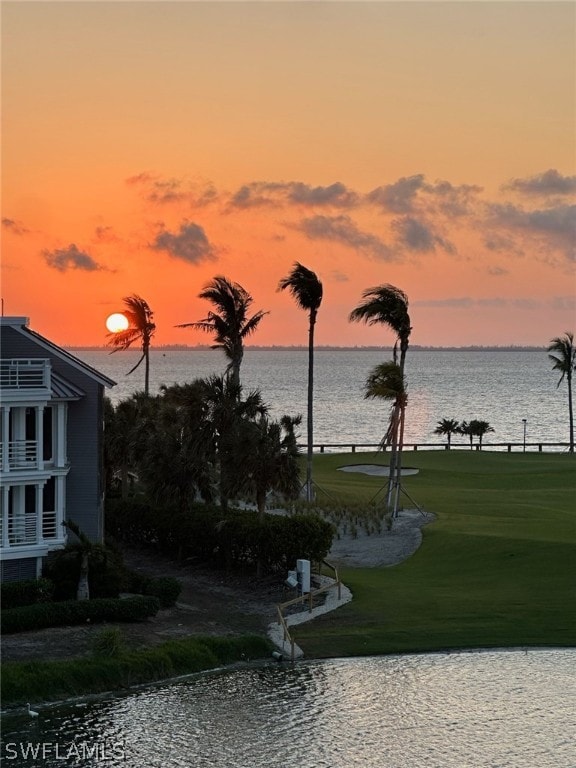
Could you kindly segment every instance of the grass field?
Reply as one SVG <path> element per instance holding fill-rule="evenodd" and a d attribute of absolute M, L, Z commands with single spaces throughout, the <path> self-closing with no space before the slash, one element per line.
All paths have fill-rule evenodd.
<path fill-rule="evenodd" d="M 388 568 L 343 569 L 340 577 L 355 595 L 351 603 L 296 630 L 295 639 L 308 657 L 346 656 L 456 648 L 530 646 L 576 646 L 576 458 L 567 454 L 509 453 L 454 451 L 406 452 L 403 466 L 418 468 L 420 473 L 403 478 L 406 490 L 418 504 L 438 518 L 425 529 L 422 545 L 416 554 L 400 565 Z M 382 478 L 338 472 L 336 467 L 356 463 L 387 463 L 383 454 L 341 454 L 315 456 L 315 479 L 319 487 L 344 503 L 367 503 L 383 484 Z M 412 506 L 405 497 L 404 506 Z"/>

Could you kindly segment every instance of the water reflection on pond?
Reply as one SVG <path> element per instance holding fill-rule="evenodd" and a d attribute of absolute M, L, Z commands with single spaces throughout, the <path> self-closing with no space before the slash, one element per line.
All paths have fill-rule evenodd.
<path fill-rule="evenodd" d="M 37 721 L 18 713 L 4 717 L 3 756 L 11 766 L 91 766 L 96 765 L 175 768 L 179 766 L 237 768 L 355 768 L 575 768 L 576 650 L 503 651 L 383 657 L 302 663 L 293 667 L 273 664 L 205 674 L 188 680 L 139 690 L 115 698 L 43 708 Z M 22 749 L 44 748 L 36 761 L 22 758 Z"/>

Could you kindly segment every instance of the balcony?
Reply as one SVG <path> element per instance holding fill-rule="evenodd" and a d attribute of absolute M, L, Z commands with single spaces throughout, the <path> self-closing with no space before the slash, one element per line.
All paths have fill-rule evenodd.
<path fill-rule="evenodd" d="M 55 511 L 43 511 L 40 527 L 37 523 L 37 515 L 33 513 L 15 515 L 10 512 L 0 516 L 0 539 L 5 556 L 7 550 L 12 550 L 42 545 L 52 545 L 64 543 L 66 536 L 61 523 L 61 515 Z"/>
<path fill-rule="evenodd" d="M 5 359 L 0 361 L 0 387 L 3 392 L 14 392 L 28 394 L 50 391 L 50 380 L 51 368 L 50 361 L 45 359 Z"/>
<path fill-rule="evenodd" d="M 0 469 L 9 471 L 27 469 L 36 469 L 38 466 L 38 443 L 34 440 L 17 440 L 8 442 L 7 467 L 4 462 L 4 444 L 0 444 Z"/>

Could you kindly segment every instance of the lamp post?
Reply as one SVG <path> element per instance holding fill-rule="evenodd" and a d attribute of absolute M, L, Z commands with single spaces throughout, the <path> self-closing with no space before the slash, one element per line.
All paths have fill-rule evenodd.
<path fill-rule="evenodd" d="M 526 450 L 526 439 L 527 419 L 525 418 L 522 419 L 523 425 L 523 452 L 527 451 Z"/>

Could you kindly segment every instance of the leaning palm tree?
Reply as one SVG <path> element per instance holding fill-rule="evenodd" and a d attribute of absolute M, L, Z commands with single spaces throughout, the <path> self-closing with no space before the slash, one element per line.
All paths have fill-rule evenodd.
<path fill-rule="evenodd" d="M 447 449 L 450 450 L 451 446 L 451 438 L 453 434 L 459 434 L 460 432 L 459 422 L 453 419 L 444 418 L 437 422 L 437 426 L 434 430 L 434 434 L 443 435 L 447 436 Z"/>
<path fill-rule="evenodd" d="M 556 387 L 558 387 L 566 377 L 568 389 L 569 425 L 569 452 L 574 453 L 574 422 L 572 392 L 572 385 L 573 371 L 576 370 L 576 348 L 574 345 L 574 333 L 566 331 L 564 336 L 553 338 L 550 343 L 547 349 L 549 358 L 553 363 L 553 370 L 557 370 L 561 372 L 561 376 Z"/>
<path fill-rule="evenodd" d="M 269 313 L 260 310 L 250 317 L 248 315 L 249 308 L 253 301 L 252 297 L 241 285 L 222 276 L 215 276 L 202 290 L 198 297 L 211 301 L 217 311 L 209 311 L 205 319 L 195 322 L 176 325 L 181 328 L 189 327 L 215 334 L 215 344 L 210 348 L 215 349 L 222 349 L 229 361 L 226 371 L 234 385 L 238 386 L 240 381 L 240 366 L 243 358 L 244 348 L 244 340 L 255 331 L 263 317 Z"/>
<path fill-rule="evenodd" d="M 367 379 L 365 387 L 365 398 L 386 400 L 392 402 L 388 426 L 385 434 L 381 442 L 382 447 L 393 443 L 399 433 L 403 432 L 403 422 L 407 400 L 407 393 L 404 375 L 400 366 L 395 361 L 390 361 L 378 365 L 372 370 Z M 395 479 L 392 475 L 392 466 L 390 471 L 387 500 L 387 506 L 393 517 L 397 517 L 399 494 L 399 487 L 401 467 L 398 463 L 397 468 L 398 474 Z M 391 505 L 391 493 L 394 489 L 394 499 Z"/>
<path fill-rule="evenodd" d="M 140 342 L 142 355 L 134 367 L 129 371 L 127 375 L 135 371 L 144 360 L 145 362 L 145 394 L 149 395 L 149 352 L 152 338 L 157 327 L 153 321 L 153 313 L 146 301 L 137 294 L 122 298 L 125 305 L 123 313 L 127 319 L 129 324 L 126 330 L 111 333 L 107 333 L 107 345 L 114 347 L 111 354 L 121 350 L 126 350 L 135 342 Z"/>
<path fill-rule="evenodd" d="M 288 276 L 279 281 L 278 290 L 289 289 L 298 306 L 308 312 L 309 321 L 308 342 L 308 382 L 307 405 L 307 453 L 306 476 L 306 500 L 310 503 L 313 499 L 312 458 L 313 450 L 313 392 L 314 370 L 314 332 L 317 315 L 323 296 L 323 289 L 322 284 L 315 273 L 296 261 L 293 268 Z"/>
<path fill-rule="evenodd" d="M 400 355 L 399 366 L 403 376 L 405 360 L 412 328 L 408 311 L 408 297 L 401 289 L 389 284 L 385 284 L 367 289 L 363 293 L 363 301 L 350 313 L 349 320 L 363 322 L 369 325 L 381 324 L 389 327 L 396 335 L 396 339 L 393 351 L 393 363 L 398 363 L 397 349 L 400 345 Z M 397 430 L 392 440 L 392 447 L 390 465 L 390 474 L 387 503 L 390 508 L 392 501 L 392 489 L 400 480 L 404 424 L 405 414 L 401 413 L 396 420 Z M 398 408 L 405 408 L 405 405 L 398 405 Z"/>

